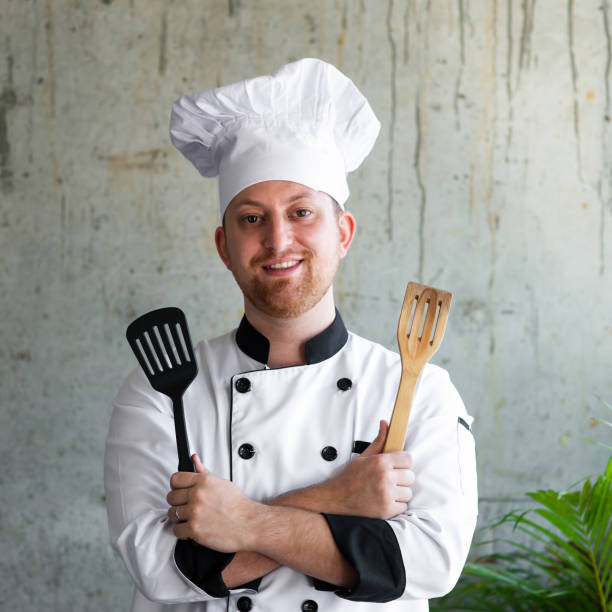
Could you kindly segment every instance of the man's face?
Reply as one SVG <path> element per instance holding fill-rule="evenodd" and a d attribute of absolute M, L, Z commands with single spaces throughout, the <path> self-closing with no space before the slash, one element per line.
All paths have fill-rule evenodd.
<path fill-rule="evenodd" d="M 224 218 L 224 228 L 217 228 L 215 239 L 220 256 L 234 276 L 246 299 L 256 308 L 267 315 L 279 318 L 297 317 L 315 306 L 331 287 L 341 258 L 346 254 L 354 233 L 354 220 L 351 214 L 343 211 L 338 217 L 333 200 L 326 194 L 291 181 L 264 181 L 246 188 L 234 198 L 226 210 Z"/>

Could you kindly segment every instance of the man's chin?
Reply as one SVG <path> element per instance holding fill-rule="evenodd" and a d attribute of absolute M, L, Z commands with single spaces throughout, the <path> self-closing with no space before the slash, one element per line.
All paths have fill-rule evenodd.
<path fill-rule="evenodd" d="M 302 293 L 304 292 L 295 293 L 285 292 L 284 296 L 280 291 L 268 294 L 261 294 L 250 297 L 251 303 L 259 310 L 269 316 L 281 319 L 289 319 L 298 317 L 310 310 L 319 303 L 324 294 Z"/>
<path fill-rule="evenodd" d="M 288 319 L 295 318 L 303 314 L 312 308 L 317 302 L 312 303 L 304 300 L 297 300 L 299 301 L 283 302 L 279 303 L 275 302 L 265 302 L 255 303 L 255 305 L 259 310 L 272 317 L 282 319 Z"/>

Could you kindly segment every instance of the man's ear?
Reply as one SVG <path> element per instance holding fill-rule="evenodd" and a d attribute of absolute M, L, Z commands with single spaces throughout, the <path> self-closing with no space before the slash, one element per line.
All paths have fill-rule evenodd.
<path fill-rule="evenodd" d="M 343 211 L 339 218 L 340 248 L 340 257 L 343 258 L 346 254 L 354 237 L 356 229 L 356 221 L 353 215 L 347 211 Z"/>
<path fill-rule="evenodd" d="M 220 226 L 215 229 L 215 243 L 219 256 L 229 271 L 231 270 L 227 248 L 227 245 L 225 232 L 224 227 Z"/>

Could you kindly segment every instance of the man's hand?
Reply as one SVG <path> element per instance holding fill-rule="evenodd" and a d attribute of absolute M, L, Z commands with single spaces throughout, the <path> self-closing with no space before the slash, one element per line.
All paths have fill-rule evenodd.
<path fill-rule="evenodd" d="M 392 518 L 404 512 L 412 496 L 411 486 L 416 479 L 412 469 L 412 456 L 404 451 L 389 453 L 382 453 L 389 425 L 385 421 L 381 421 L 378 436 L 360 456 L 354 459 L 335 477 L 318 485 L 286 494 L 268 502 L 273 505 L 282 505 L 299 507 L 319 512 L 385 519 Z"/>
<path fill-rule="evenodd" d="M 247 497 L 230 481 L 217 477 L 206 469 L 201 463 L 198 456 L 194 453 L 193 458 L 197 473 L 179 472 L 173 474 L 170 481 L 172 489 L 167 496 L 167 501 L 171 506 L 168 512 L 169 518 L 175 523 L 174 532 L 179 539 L 192 539 L 201 544 L 222 552 L 233 552 L 241 550 L 250 550 L 253 543 L 253 530 L 250 524 L 256 516 L 260 505 Z M 176 512 L 178 512 L 179 521 L 177 521 Z"/>
<path fill-rule="evenodd" d="M 389 426 L 385 421 L 381 421 L 377 437 L 360 456 L 351 461 L 339 475 L 328 482 L 336 493 L 342 509 L 342 514 L 388 519 L 398 515 L 405 511 L 412 496 L 411 486 L 415 480 L 415 476 L 411 469 L 413 462 L 411 455 L 403 451 L 388 453 L 382 453 Z"/>

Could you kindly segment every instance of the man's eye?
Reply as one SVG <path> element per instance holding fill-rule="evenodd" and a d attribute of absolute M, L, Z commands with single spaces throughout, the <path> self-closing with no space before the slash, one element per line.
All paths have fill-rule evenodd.
<path fill-rule="evenodd" d="M 300 209 L 296 211 L 296 215 L 299 217 L 306 217 L 310 215 L 311 213 L 311 211 L 307 209 Z"/>
<path fill-rule="evenodd" d="M 252 224 L 257 222 L 259 218 L 257 215 L 247 215 L 244 219 L 248 222 L 246 223 Z"/>

